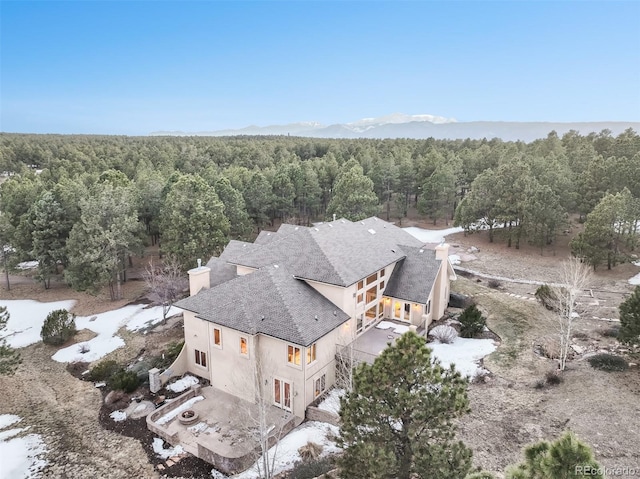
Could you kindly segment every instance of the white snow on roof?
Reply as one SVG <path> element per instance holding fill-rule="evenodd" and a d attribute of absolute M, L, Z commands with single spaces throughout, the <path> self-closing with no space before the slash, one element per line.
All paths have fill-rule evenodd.
<path fill-rule="evenodd" d="M 464 231 L 462 227 L 456 227 L 439 230 L 432 230 L 415 227 L 407 227 L 402 229 L 424 243 L 442 243 L 445 237 L 452 234 Z"/>
<path fill-rule="evenodd" d="M 46 462 L 41 456 L 48 450 L 40 435 L 34 434 L 23 434 L 28 428 L 26 428 L 17 428 L 9 430 L 0 431 L 0 479 L 19 479 L 36 477 L 39 470 L 46 466 Z M 0 415 L 0 429 L 4 429 L 10 425 L 20 421 L 20 417 L 13 415 Z"/>

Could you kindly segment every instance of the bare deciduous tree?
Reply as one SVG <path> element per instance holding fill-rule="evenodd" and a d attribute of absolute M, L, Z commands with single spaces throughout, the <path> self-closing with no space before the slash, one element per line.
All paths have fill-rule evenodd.
<path fill-rule="evenodd" d="M 565 370 L 568 355 L 570 347 L 573 328 L 575 320 L 579 317 L 576 308 L 578 299 L 584 290 L 588 288 L 592 281 L 592 272 L 590 266 L 576 258 L 571 258 L 562 262 L 561 283 L 557 284 L 552 287 L 553 295 L 551 301 L 559 333 L 559 367 L 561 371 Z"/>
<path fill-rule="evenodd" d="M 163 321 L 165 321 L 168 313 L 174 302 L 180 298 L 188 285 L 188 281 L 182 271 L 182 267 L 175 256 L 167 255 L 163 261 L 162 265 L 155 265 L 151 259 L 143 274 L 144 280 L 150 292 L 149 297 L 153 302 L 161 305 L 163 309 Z"/>

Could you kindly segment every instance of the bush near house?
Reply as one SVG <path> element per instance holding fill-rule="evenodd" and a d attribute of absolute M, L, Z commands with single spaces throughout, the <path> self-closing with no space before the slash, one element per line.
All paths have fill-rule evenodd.
<path fill-rule="evenodd" d="M 122 369 L 115 360 L 103 360 L 91 369 L 89 376 L 92 381 L 106 381 L 117 372 Z"/>
<path fill-rule="evenodd" d="M 69 339 L 74 336 L 76 332 L 75 315 L 70 313 L 64 309 L 56 310 L 49 313 L 41 329 L 41 336 L 44 343 L 57 346 L 64 344 Z"/>
<path fill-rule="evenodd" d="M 482 315 L 482 314 L 475 304 L 473 304 L 465 309 L 458 319 L 461 324 L 460 331 L 460 336 L 466 338 L 472 338 L 483 332 L 486 325 L 486 320 Z"/>
<path fill-rule="evenodd" d="M 138 376 L 134 371 L 126 370 L 122 369 L 110 377 L 106 384 L 113 390 L 121 390 L 127 393 L 135 391 L 140 383 Z"/>
<path fill-rule="evenodd" d="M 549 310 L 554 310 L 558 299 L 555 293 L 549 285 L 544 284 L 538 287 L 535 293 L 535 297 Z"/>

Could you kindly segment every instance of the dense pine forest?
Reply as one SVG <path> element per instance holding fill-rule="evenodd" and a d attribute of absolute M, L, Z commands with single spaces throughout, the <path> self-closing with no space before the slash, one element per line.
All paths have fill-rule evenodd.
<path fill-rule="evenodd" d="M 47 288 L 52 278 L 63 277 L 73 288 L 92 291 L 110 284 L 115 298 L 131 256 L 141 253 L 145 245 L 160 244 L 162 253 L 173 255 L 185 266 L 220 252 L 230 238 L 251 240 L 259 230 L 282 221 L 305 225 L 337 216 L 355 220 L 374 215 L 400 224 L 411 208 L 434 224 L 453 223 L 471 231 L 480 227 L 488 229 L 490 238 L 517 249 L 524 241 L 542 247 L 552 244 L 570 220 L 584 222 L 584 230 L 571 242 L 572 253 L 595 267 L 612 267 L 636 256 L 640 216 L 640 136 L 630 129 L 615 137 L 607 131 L 584 136 L 572 131 L 560 137 L 553 131 L 545 138 L 529 143 L 492 140 L 430 140 L 390 139 L 329 140 L 288 137 L 140 137 L 1 134 L 0 153 L 0 242 L 5 271 L 21 260 L 39 260 L 38 277 Z"/>

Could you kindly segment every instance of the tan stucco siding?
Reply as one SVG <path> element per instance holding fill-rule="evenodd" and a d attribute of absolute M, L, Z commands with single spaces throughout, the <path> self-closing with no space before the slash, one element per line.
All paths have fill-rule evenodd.
<path fill-rule="evenodd" d="M 350 316 L 353 317 L 355 313 L 355 303 L 356 303 L 354 295 L 356 290 L 356 285 L 352 285 L 347 288 L 318 282 L 305 280 L 308 284 L 339 308 Z"/>
<path fill-rule="evenodd" d="M 184 319 L 185 345 L 187 352 L 187 370 L 196 375 L 210 380 L 211 362 L 208 329 L 208 323 L 195 317 L 195 313 L 185 310 L 183 315 Z M 195 355 L 196 350 L 206 353 L 207 363 L 206 367 L 196 364 Z"/>
<path fill-rule="evenodd" d="M 240 265 L 236 265 L 236 272 L 238 276 L 249 274 L 255 270 L 256 269 L 245 266 Z"/>

